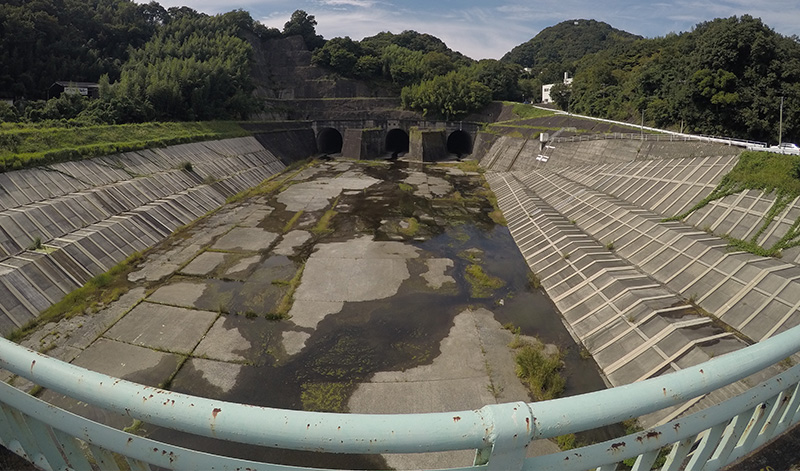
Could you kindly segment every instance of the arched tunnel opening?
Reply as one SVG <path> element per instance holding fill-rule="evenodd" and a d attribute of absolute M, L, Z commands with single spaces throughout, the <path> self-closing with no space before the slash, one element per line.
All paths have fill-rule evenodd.
<path fill-rule="evenodd" d="M 341 133 L 337 130 L 333 128 L 325 128 L 320 130 L 317 136 L 317 148 L 320 153 L 329 154 L 334 154 L 342 152 L 343 140 Z"/>
<path fill-rule="evenodd" d="M 407 153 L 409 150 L 409 136 L 403 129 L 392 129 L 387 133 L 385 142 L 386 144 L 386 151 L 391 153 L 392 157 L 396 157 L 401 153 Z"/>
<path fill-rule="evenodd" d="M 472 153 L 472 140 L 470 134 L 462 130 L 456 130 L 449 135 L 446 145 L 448 153 L 455 154 L 460 157 L 464 155 L 468 155 Z"/>

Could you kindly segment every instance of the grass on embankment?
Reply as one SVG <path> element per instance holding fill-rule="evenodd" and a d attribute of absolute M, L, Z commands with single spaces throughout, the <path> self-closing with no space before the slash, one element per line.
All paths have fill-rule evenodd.
<path fill-rule="evenodd" d="M 768 152 L 745 151 L 741 154 L 739 160 L 732 170 L 724 176 L 715 189 L 706 197 L 685 213 L 677 215 L 666 220 L 683 220 L 713 201 L 747 190 L 760 190 L 767 194 L 775 192 L 775 199 L 772 206 L 765 216 L 762 225 L 756 233 L 748 240 L 737 239 L 723 234 L 733 248 L 764 256 L 780 256 L 782 250 L 800 245 L 800 217 L 795 221 L 781 238 L 770 247 L 761 247 L 757 241 L 774 220 L 786 207 L 790 203 L 800 195 L 800 156 L 779 154 Z"/>
<path fill-rule="evenodd" d="M 536 107 L 532 105 L 520 103 L 513 103 L 512 113 L 520 119 L 528 119 L 544 117 L 549 116 L 556 114 L 554 110 L 548 110 Z"/>
<path fill-rule="evenodd" d="M 64 124 L 33 125 L 7 124 L 0 125 L 0 171 L 13 170 L 72 160 L 77 160 L 105 155 L 184 143 L 246 136 L 251 134 L 235 122 L 221 121 L 217 122 L 156 122 L 137 124 L 87 126 L 83 127 Z"/>
<path fill-rule="evenodd" d="M 131 285 L 128 281 L 127 277 L 143 259 L 142 254 L 137 252 L 127 258 L 106 272 L 92 278 L 84 285 L 68 294 L 60 301 L 47 308 L 37 317 L 18 329 L 10 333 L 6 338 L 11 341 L 18 342 L 41 326 L 51 322 L 57 322 L 64 318 L 68 319 L 88 311 L 96 311 L 102 306 L 107 305 L 116 300 L 123 294 L 127 292 Z"/>

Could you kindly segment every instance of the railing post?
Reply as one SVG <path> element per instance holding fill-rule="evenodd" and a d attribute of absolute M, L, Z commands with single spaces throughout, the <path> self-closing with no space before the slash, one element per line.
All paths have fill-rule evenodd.
<path fill-rule="evenodd" d="M 485 430 L 490 446 L 476 451 L 475 465 L 487 465 L 487 470 L 494 471 L 501 471 L 522 470 L 527 450 L 531 442 L 534 432 L 534 417 L 529 405 L 524 402 L 511 403 L 490 405 L 482 408 L 481 412 L 484 416 Z"/>

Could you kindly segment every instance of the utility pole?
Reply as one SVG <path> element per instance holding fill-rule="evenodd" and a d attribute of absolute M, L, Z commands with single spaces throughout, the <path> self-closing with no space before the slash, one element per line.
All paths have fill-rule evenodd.
<path fill-rule="evenodd" d="M 784 98 L 782 95 L 781 99 L 779 117 L 779 138 L 778 143 L 779 147 L 782 142 L 782 116 L 783 110 Z"/>
<path fill-rule="evenodd" d="M 641 125 L 640 132 L 642 142 L 644 139 L 643 126 L 644 128 L 644 117 L 645 111 L 643 108 L 642 112 Z"/>

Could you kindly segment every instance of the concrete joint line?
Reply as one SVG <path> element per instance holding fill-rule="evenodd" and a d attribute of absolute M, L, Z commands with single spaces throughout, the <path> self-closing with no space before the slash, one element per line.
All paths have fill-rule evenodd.
<path fill-rule="evenodd" d="M 628 269 L 627 267 L 610 267 L 608 268 L 601 268 L 600 270 L 589 277 L 584 279 L 579 283 L 560 295 L 552 299 L 556 303 L 573 294 L 588 284 L 592 284 L 594 280 L 608 273 L 612 273 L 615 271 L 620 271 Z M 608 286 L 608 284 L 618 281 L 614 279 L 607 283 L 603 288 Z M 599 291 L 603 289 L 595 287 L 595 290 Z"/>
<path fill-rule="evenodd" d="M 631 324 L 624 316 L 628 309 L 619 313 L 618 316 L 611 318 L 603 324 L 606 325 L 618 319 L 622 318 L 624 322 L 628 322 L 628 326 L 625 330 L 592 351 L 591 352 L 593 355 L 601 352 L 618 341 L 625 336 L 635 330 L 641 334 L 639 328 L 641 324 L 651 319 L 657 314 L 654 310 L 645 315 L 634 324 Z M 593 330 L 592 334 L 596 333 L 594 332 L 597 328 Z"/>
<path fill-rule="evenodd" d="M 711 319 L 704 317 L 687 321 L 683 321 L 671 324 L 654 336 L 649 338 L 642 344 L 615 362 L 604 369 L 607 375 L 611 374 L 648 349 L 654 346 L 659 342 L 680 328 L 692 327 L 711 323 Z M 636 331 L 641 333 L 637 328 Z"/>
<path fill-rule="evenodd" d="M 784 280 L 781 286 L 772 293 L 766 293 L 761 290 L 757 290 L 766 295 L 767 299 L 746 319 L 740 324 L 739 329 L 740 330 L 746 326 L 768 305 L 773 302 L 777 302 L 789 308 L 787 314 L 786 313 L 780 322 L 775 324 L 768 335 L 764 338 L 768 337 L 788 319 L 793 314 L 797 311 L 800 306 L 800 301 L 793 306 L 789 305 L 786 301 L 778 297 L 778 293 L 781 293 L 786 287 L 800 279 L 800 275 L 798 275 Z"/>
<path fill-rule="evenodd" d="M 727 302 L 720 307 L 717 311 L 717 316 L 721 317 L 726 313 L 747 295 L 753 288 L 756 285 L 766 278 L 770 274 L 775 271 L 777 271 L 793 267 L 785 264 L 777 266 L 763 269 L 752 279 L 743 286 L 736 294 L 729 298 Z"/>
<path fill-rule="evenodd" d="M 730 255 L 738 254 L 738 252 L 731 252 L 725 254 L 717 260 L 717 262 L 707 270 L 704 274 L 711 270 L 714 270 L 723 275 L 723 279 L 718 283 L 704 295 L 699 298 L 697 302 L 701 303 L 709 297 L 721 287 L 725 283 L 731 279 L 737 280 L 730 274 L 718 269 L 717 266 Z M 745 266 L 747 262 L 742 262 L 731 272 L 735 273 Z"/>
<path fill-rule="evenodd" d="M 718 334 L 705 337 L 700 339 L 696 339 L 685 345 L 666 360 L 652 369 L 647 373 L 636 380 L 634 382 L 642 381 L 651 377 L 666 366 L 668 364 L 672 363 L 693 348 L 695 348 L 698 344 L 734 335 L 731 333 L 725 332 Z"/>
<path fill-rule="evenodd" d="M 798 301 L 782 318 L 779 322 L 775 323 L 774 326 L 758 341 L 766 339 L 770 337 L 780 329 L 792 316 L 797 314 L 798 310 L 800 310 L 800 301 Z"/>

